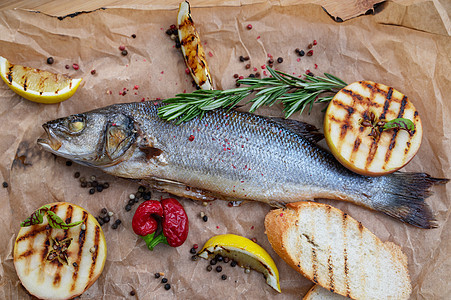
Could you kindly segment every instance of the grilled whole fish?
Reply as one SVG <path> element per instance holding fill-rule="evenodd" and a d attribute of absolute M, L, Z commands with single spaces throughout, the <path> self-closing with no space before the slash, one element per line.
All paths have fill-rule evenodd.
<path fill-rule="evenodd" d="M 114 105 L 48 122 L 43 125 L 46 133 L 37 141 L 44 149 L 78 163 L 99 168 L 112 175 L 146 181 L 151 187 L 180 196 L 200 200 L 255 200 L 278 206 L 291 202 L 321 198 L 344 200 L 381 212 L 418 227 L 429 228 L 437 226 L 429 207 L 423 200 L 431 195 L 430 187 L 437 183 L 446 183 L 447 179 L 433 178 L 423 173 L 396 173 L 379 177 L 366 177 L 351 172 L 338 163 L 332 155 L 315 144 L 318 135 L 312 132 L 312 127 L 301 122 L 272 119 L 242 112 L 218 110 L 206 113 L 202 119 L 195 119 L 179 125 L 160 119 L 157 114 L 158 105 L 151 102 L 139 102 Z"/>

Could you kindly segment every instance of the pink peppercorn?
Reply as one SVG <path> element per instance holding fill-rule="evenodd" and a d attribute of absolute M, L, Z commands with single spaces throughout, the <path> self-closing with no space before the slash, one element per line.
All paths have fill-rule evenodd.
<path fill-rule="evenodd" d="M 78 70 L 79 69 L 79 65 L 75 63 L 72 65 L 72 66 L 74 70 Z"/>
<path fill-rule="evenodd" d="M 190 135 L 188 139 L 189 141 L 193 141 L 194 140 L 194 136 L 192 135 Z"/>
<path fill-rule="evenodd" d="M 190 72 L 189 68 L 186 68 L 185 71 L 186 74 L 190 74 Z"/>
<path fill-rule="evenodd" d="M 317 45 L 317 41 L 315 39 L 313 42 L 313 45 Z"/>
<path fill-rule="evenodd" d="M 306 55 L 308 56 L 312 56 L 313 54 L 313 50 L 309 50 Z"/>
<path fill-rule="evenodd" d="M 139 85 L 135 85 L 134 88 L 134 90 L 138 90 L 139 89 Z"/>
<path fill-rule="evenodd" d="M 121 51 L 125 50 L 125 45 L 120 45 L 119 48 L 120 52 Z"/>
<path fill-rule="evenodd" d="M 251 30 L 253 28 L 251 24 L 248 24 L 247 27 L 248 30 Z"/>
<path fill-rule="evenodd" d="M 244 79 L 244 76 L 239 76 L 239 79 Z"/>

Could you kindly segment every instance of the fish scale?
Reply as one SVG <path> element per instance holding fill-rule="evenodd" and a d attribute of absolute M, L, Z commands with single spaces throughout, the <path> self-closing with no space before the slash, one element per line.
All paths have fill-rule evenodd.
<path fill-rule="evenodd" d="M 159 104 L 152 102 L 118 104 L 48 122 L 43 125 L 46 133 L 38 142 L 48 151 L 83 164 L 97 167 L 110 174 L 122 177 L 143 180 L 152 187 L 177 195 L 199 200 L 253 200 L 275 205 L 320 198 L 343 200 L 377 210 L 416 226 L 430 228 L 436 225 L 429 207 L 424 201 L 431 193 L 429 189 L 434 183 L 443 183 L 448 180 L 434 178 L 422 173 L 396 173 L 379 177 L 367 177 L 353 173 L 338 163 L 332 155 L 309 140 L 309 133 L 299 130 L 307 127 L 304 123 L 293 121 L 300 129 L 288 126 L 288 122 L 236 111 L 217 110 L 206 112 L 203 118 L 197 118 L 179 125 L 158 118 Z M 70 133 L 69 124 L 81 118 L 86 123 L 81 132 Z M 114 139 L 109 139 L 109 132 L 114 132 Z"/>

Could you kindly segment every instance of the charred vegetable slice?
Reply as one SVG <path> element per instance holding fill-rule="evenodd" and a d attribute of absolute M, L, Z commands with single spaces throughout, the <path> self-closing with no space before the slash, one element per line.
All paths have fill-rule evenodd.
<path fill-rule="evenodd" d="M 63 202 L 59 202 L 46 205 L 37 210 L 29 220 L 35 219 L 39 222 L 23 222 L 15 242 L 14 251 L 14 264 L 18 275 L 24 287 L 33 295 L 41 299 L 71 299 L 81 294 L 95 282 L 102 272 L 105 263 L 107 250 L 104 234 L 96 219 L 84 209 L 76 205 Z M 61 221 L 56 223 L 51 221 L 51 219 Z"/>
<path fill-rule="evenodd" d="M 324 127 L 326 141 L 334 156 L 347 168 L 362 175 L 377 176 L 393 172 L 403 167 L 414 157 L 420 147 L 422 136 L 422 124 L 417 111 L 414 106 L 405 95 L 390 87 L 369 81 L 360 81 L 349 85 L 338 92 L 329 105 L 325 116 Z"/>
<path fill-rule="evenodd" d="M 70 98 L 77 90 L 82 80 L 81 78 L 76 79 L 72 79 L 62 74 L 56 74 L 46 71 L 23 66 L 22 65 L 12 64 L 6 59 L 0 56 L 0 76 L 7 85 L 15 92 L 21 96 L 31 101 L 47 104 L 62 102 Z"/>
<path fill-rule="evenodd" d="M 187 66 L 194 80 L 199 87 L 204 90 L 212 90 L 212 82 L 208 65 L 206 59 L 205 53 L 201 43 L 199 35 L 194 25 L 194 23 L 191 17 L 190 6 L 188 1 L 185 1 L 180 4 L 177 20 L 178 28 L 178 33 L 181 45 L 181 49 Z"/>

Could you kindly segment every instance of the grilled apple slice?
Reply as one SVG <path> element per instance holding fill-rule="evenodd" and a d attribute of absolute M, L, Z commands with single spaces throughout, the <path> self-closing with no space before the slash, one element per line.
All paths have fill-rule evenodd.
<path fill-rule="evenodd" d="M 107 250 L 104 234 L 96 219 L 84 209 L 76 205 L 64 202 L 48 204 L 49 209 L 67 223 L 81 221 L 80 225 L 65 229 L 58 229 L 50 227 L 48 215 L 42 217 L 42 223 L 21 228 L 15 242 L 14 253 L 14 265 L 19 278 L 29 293 L 41 299 L 71 299 L 81 294 L 93 284 L 101 274 L 105 263 Z"/>
<path fill-rule="evenodd" d="M 369 81 L 359 81 L 351 84 L 339 91 L 330 103 L 325 116 L 324 127 L 326 141 L 333 154 L 345 167 L 359 174 L 371 176 L 378 176 L 394 172 L 408 163 L 415 155 L 420 147 L 422 136 L 422 124 L 417 111 L 414 106 L 405 95 L 390 87 Z M 386 130 L 381 132 L 377 130 L 378 126 L 387 122 L 399 118 L 411 120 L 416 128 L 412 131 L 394 129 Z"/>
<path fill-rule="evenodd" d="M 190 6 L 188 1 L 184 1 L 180 5 L 177 19 L 179 39 L 181 44 L 181 49 L 187 66 L 194 80 L 199 87 L 204 90 L 212 90 L 212 82 L 208 65 L 206 59 L 205 53 L 201 43 L 199 35 L 194 25 L 194 23 L 191 17 Z"/>

